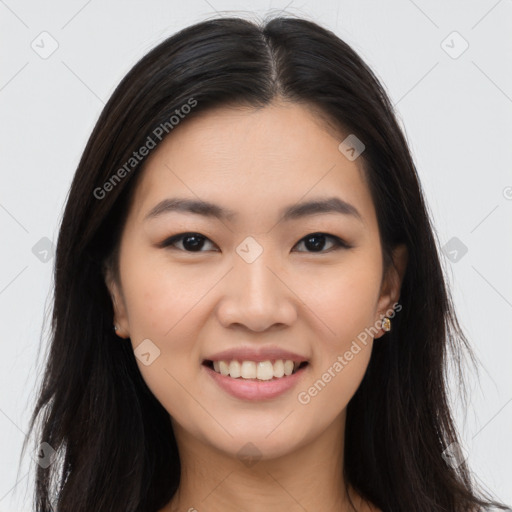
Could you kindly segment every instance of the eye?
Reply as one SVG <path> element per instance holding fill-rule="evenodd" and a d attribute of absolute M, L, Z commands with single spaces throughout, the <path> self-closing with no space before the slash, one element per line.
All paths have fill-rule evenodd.
<path fill-rule="evenodd" d="M 337 249 L 344 248 L 348 249 L 352 247 L 343 240 L 336 236 L 318 232 L 309 234 L 298 242 L 295 247 L 303 244 L 310 250 L 305 252 L 330 252 Z M 170 247 L 187 252 L 206 252 L 201 250 L 204 246 L 205 242 L 209 242 L 214 245 L 208 238 L 198 233 L 190 232 L 175 235 L 163 241 L 159 246 L 162 247 Z M 329 250 L 325 250 L 325 244 L 327 239 L 331 240 L 331 246 Z M 177 246 L 178 242 L 182 244 L 182 247 Z"/>
<path fill-rule="evenodd" d="M 309 252 L 330 252 L 337 249 L 342 248 L 350 248 L 352 247 L 343 240 L 336 236 L 323 233 L 311 233 L 298 242 L 297 246 L 304 244 L 308 248 L 312 249 L 312 251 L 306 251 Z M 326 238 L 332 240 L 332 245 L 330 250 L 324 251 L 325 243 Z"/>
<path fill-rule="evenodd" d="M 189 232 L 191 233 L 182 233 L 171 237 L 163 241 L 160 245 L 160 247 L 167 247 L 172 246 L 179 250 L 183 250 L 186 252 L 205 252 L 200 250 L 204 247 L 204 242 L 209 240 L 204 236 L 198 233 Z M 183 242 L 183 248 L 175 247 L 178 242 Z"/>

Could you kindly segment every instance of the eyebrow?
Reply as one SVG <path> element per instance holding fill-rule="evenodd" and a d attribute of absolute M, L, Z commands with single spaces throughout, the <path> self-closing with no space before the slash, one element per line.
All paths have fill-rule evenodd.
<path fill-rule="evenodd" d="M 216 204 L 198 199 L 180 198 L 169 198 L 163 200 L 150 210 L 144 219 L 145 221 L 156 218 L 164 214 L 172 212 L 178 212 L 191 213 L 213 218 L 231 220 L 239 215 L 232 210 L 224 208 Z M 362 217 L 356 207 L 349 203 L 337 197 L 331 197 L 323 199 L 318 199 L 291 205 L 282 209 L 279 216 L 284 221 L 293 220 L 316 214 L 335 213 L 352 216 L 358 220 L 363 221 Z"/>

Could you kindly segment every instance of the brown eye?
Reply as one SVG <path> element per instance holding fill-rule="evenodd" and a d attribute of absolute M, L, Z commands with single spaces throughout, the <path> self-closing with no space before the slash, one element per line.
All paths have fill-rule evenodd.
<path fill-rule="evenodd" d="M 205 244 L 210 243 L 214 246 L 213 242 L 203 235 L 193 232 L 181 233 L 168 238 L 158 245 L 163 248 L 168 248 L 175 249 L 186 252 L 205 252 L 209 249 L 204 250 Z M 323 233 L 311 233 L 299 241 L 297 245 L 304 244 L 307 250 L 297 252 L 324 253 L 343 248 L 352 248 L 345 241 L 336 236 Z"/>
<path fill-rule="evenodd" d="M 170 237 L 160 244 L 160 247 L 170 247 L 187 252 L 206 252 L 202 250 L 206 241 L 207 241 L 213 244 L 208 238 L 198 233 L 194 233 L 183 233 Z M 182 243 L 182 247 L 177 246 L 175 245 L 180 242 Z"/>
<path fill-rule="evenodd" d="M 348 244 L 338 237 L 331 235 L 323 233 L 311 233 L 302 239 L 297 245 L 303 243 L 308 250 L 305 252 L 331 252 L 331 250 L 335 250 L 341 248 L 351 248 Z M 324 250 L 326 243 L 327 239 L 331 240 L 331 246 L 328 250 Z"/>

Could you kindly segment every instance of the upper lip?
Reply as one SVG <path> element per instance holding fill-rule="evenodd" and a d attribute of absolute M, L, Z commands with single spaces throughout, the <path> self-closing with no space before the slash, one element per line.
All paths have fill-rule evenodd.
<path fill-rule="evenodd" d="M 250 361 L 259 362 L 269 360 L 291 360 L 295 362 L 301 362 L 308 361 L 308 358 L 293 352 L 276 347 L 262 347 L 258 348 L 248 347 L 238 347 L 221 351 L 207 357 L 204 361 L 229 361 L 233 360 L 244 361 Z"/>

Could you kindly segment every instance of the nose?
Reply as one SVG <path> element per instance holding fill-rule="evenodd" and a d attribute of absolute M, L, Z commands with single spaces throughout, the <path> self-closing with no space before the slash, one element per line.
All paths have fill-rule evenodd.
<path fill-rule="evenodd" d="M 291 326 L 297 318 L 297 307 L 300 300 L 294 292 L 292 287 L 287 281 L 287 275 L 276 263 L 276 259 L 270 257 L 270 251 L 265 251 L 254 261 L 249 263 L 237 255 L 234 259 L 233 268 L 227 275 L 223 284 L 222 295 L 216 310 L 219 321 L 225 328 L 243 327 L 252 331 L 259 332 Z"/>

